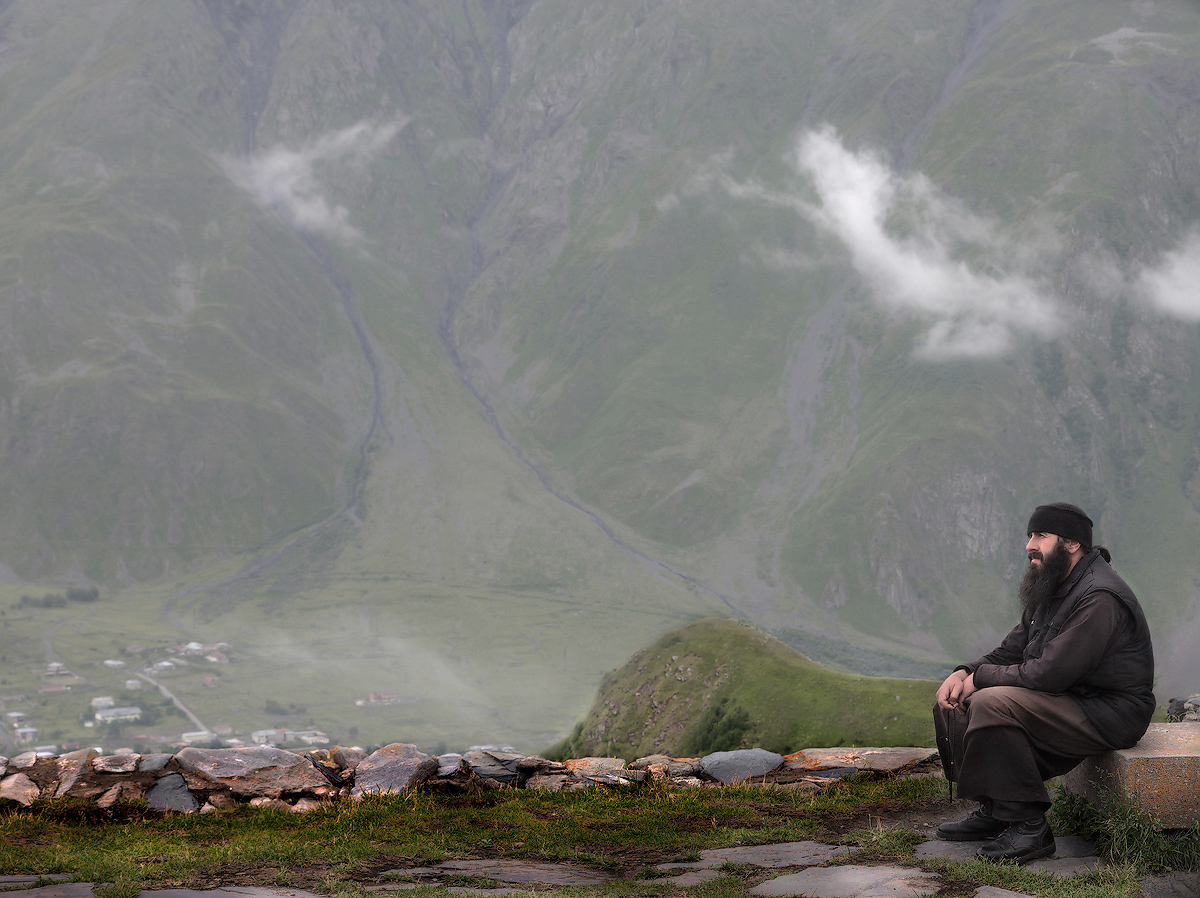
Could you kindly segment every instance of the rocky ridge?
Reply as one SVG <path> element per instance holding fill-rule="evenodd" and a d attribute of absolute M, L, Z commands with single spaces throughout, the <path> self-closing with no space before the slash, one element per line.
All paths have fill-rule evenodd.
<path fill-rule="evenodd" d="M 418 788 L 449 791 L 523 788 L 562 791 L 601 786 L 624 786 L 653 779 L 681 787 L 717 786 L 750 781 L 812 791 L 841 776 L 866 771 L 881 775 L 925 775 L 937 770 L 937 751 L 925 748 L 809 749 L 784 756 L 758 748 L 713 753 L 701 758 L 643 757 L 628 763 L 620 758 L 578 758 L 559 762 L 495 747 L 476 747 L 462 754 L 427 755 L 412 744 L 394 743 L 369 754 L 358 748 L 319 749 L 299 754 L 270 746 L 218 749 L 188 747 L 175 754 L 104 754 L 89 748 L 50 758 L 28 751 L 10 759 L 0 757 L 0 806 L 31 806 L 35 801 L 68 798 L 93 800 L 103 809 L 122 801 L 144 799 L 153 810 L 204 813 L 246 805 L 304 812 L 341 797 L 358 800 L 371 793 L 394 793 Z"/>

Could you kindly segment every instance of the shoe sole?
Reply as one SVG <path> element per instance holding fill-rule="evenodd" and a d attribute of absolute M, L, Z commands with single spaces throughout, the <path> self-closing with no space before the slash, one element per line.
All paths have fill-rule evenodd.
<path fill-rule="evenodd" d="M 989 856 L 981 853 L 977 853 L 977 857 L 984 860 L 995 861 L 1011 861 L 1023 866 L 1035 860 L 1053 856 L 1056 851 L 1056 845 L 1053 841 L 1048 845 L 1023 855 L 1015 857 L 995 856 Z"/>
<path fill-rule="evenodd" d="M 1001 830 L 995 832 L 983 834 L 944 834 L 940 832 L 935 832 L 936 836 L 939 840 L 955 842 L 990 841 L 995 839 L 1005 831 Z"/>

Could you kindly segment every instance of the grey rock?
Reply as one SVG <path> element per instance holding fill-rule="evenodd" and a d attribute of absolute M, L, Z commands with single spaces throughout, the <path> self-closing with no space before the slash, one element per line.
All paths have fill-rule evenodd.
<path fill-rule="evenodd" d="M 174 756 L 170 754 L 152 754 L 141 757 L 138 766 L 138 770 L 144 772 L 155 772 L 164 770 L 167 766 Z"/>
<path fill-rule="evenodd" d="M 722 875 L 719 871 L 712 869 L 698 869 L 676 876 L 655 881 L 669 882 L 677 887 L 686 888 L 706 883 L 718 878 Z"/>
<path fill-rule="evenodd" d="M 1035 898 L 1035 896 L 1031 896 L 1026 893 L 1022 893 L 993 886 L 981 886 L 975 893 L 974 898 Z"/>
<path fill-rule="evenodd" d="M 377 751 L 359 763 L 355 770 L 355 785 L 350 795 L 357 799 L 368 793 L 389 793 L 406 791 L 423 783 L 437 772 L 438 760 L 422 752 L 415 745 L 394 743 Z"/>
<path fill-rule="evenodd" d="M 73 797 L 94 797 L 106 791 L 102 786 L 89 785 L 91 769 L 90 762 L 100 754 L 92 748 L 69 753 L 59 758 L 58 785 L 53 797 L 59 798 L 69 795 Z"/>
<path fill-rule="evenodd" d="M 536 774 L 525 781 L 524 788 L 548 791 L 572 791 L 589 788 L 589 781 L 567 774 Z"/>
<path fill-rule="evenodd" d="M 0 779 L 6 774 L 9 759 L 4 756 L 0 756 Z"/>
<path fill-rule="evenodd" d="M 756 748 L 726 752 L 715 752 L 704 757 L 701 761 L 701 769 L 707 775 L 726 785 L 767 775 L 781 766 L 785 759 L 779 754 Z"/>
<path fill-rule="evenodd" d="M 292 812 L 292 805 L 278 798 L 261 797 L 257 797 L 250 800 L 249 804 L 253 807 L 258 808 L 263 808 Z"/>
<path fill-rule="evenodd" d="M 980 843 L 976 842 L 955 842 L 935 840 L 921 843 L 916 846 L 915 853 L 918 858 L 937 857 L 953 860 L 965 860 L 974 859 Z"/>
<path fill-rule="evenodd" d="M 140 756 L 136 754 L 119 754 L 108 756 L 99 756 L 92 759 L 91 766 L 94 772 L 104 774 L 129 774 L 135 772 L 139 769 Z"/>
<path fill-rule="evenodd" d="M 1200 898 L 1200 874 L 1176 871 L 1169 873 L 1145 876 L 1141 879 L 1140 883 L 1145 898 Z"/>
<path fill-rule="evenodd" d="M 1097 857 L 1074 857 L 1066 858 L 1054 857 L 1034 861 L 1028 864 L 1026 869 L 1037 872 L 1049 873 L 1056 877 L 1072 876 L 1078 873 L 1098 869 L 1104 865 Z"/>
<path fill-rule="evenodd" d="M 308 792 L 329 786 L 328 779 L 315 768 L 310 760 L 297 754 L 269 746 L 224 749 L 184 748 L 174 758 L 193 789 L 226 788 L 237 795 L 276 798 L 282 795 Z"/>
<path fill-rule="evenodd" d="M 32 751 L 26 751 L 15 756 L 9 761 L 8 765 L 11 769 L 19 771 L 28 769 L 34 766 L 38 759 L 36 753 Z"/>
<path fill-rule="evenodd" d="M 567 772 L 568 768 L 565 764 L 543 758 L 539 756 L 527 756 L 517 762 L 517 772 L 523 776 L 531 776 L 535 774 L 555 774 Z"/>
<path fill-rule="evenodd" d="M 451 753 L 438 756 L 438 768 L 436 774 L 437 778 L 443 778 L 456 776 L 463 768 L 463 759 L 462 755 L 455 753 Z"/>
<path fill-rule="evenodd" d="M 5 777 L 0 783 L 0 803 L 7 802 L 14 802 L 28 808 L 40 794 L 40 788 L 26 774 L 18 772 Z"/>
<path fill-rule="evenodd" d="M 39 887 L 19 890 L 20 898 L 92 898 L 94 886 L 92 883 L 82 883 L 62 882 Z M 54 878 L 48 876 L 40 878 L 47 879 Z"/>
<path fill-rule="evenodd" d="M 154 786 L 148 790 L 145 796 L 151 808 L 158 810 L 169 810 L 187 812 L 194 812 L 200 808 L 200 803 L 190 791 L 183 776 L 177 773 L 172 773 L 159 778 Z"/>
<path fill-rule="evenodd" d="M 112 785 L 97 801 L 97 805 L 102 808 L 109 808 L 119 801 L 124 800 L 136 800 L 144 797 L 144 789 L 131 780 L 125 780 Z"/>
<path fill-rule="evenodd" d="M 91 759 L 100 755 L 100 751 L 92 746 L 88 748 L 79 749 L 59 755 L 57 759 L 60 762 L 72 762 L 81 760 L 90 761 Z"/>
<path fill-rule="evenodd" d="M 322 806 L 323 802 L 312 798 L 302 797 L 296 801 L 291 808 L 292 812 L 301 813 L 317 810 Z"/>
<path fill-rule="evenodd" d="M 493 780 L 506 785 L 518 785 L 521 779 L 517 765 L 525 756 L 516 753 L 493 749 L 472 749 L 464 754 L 463 759 L 478 777 Z"/>
<path fill-rule="evenodd" d="M 908 898 L 935 893 L 940 889 L 940 876 L 909 868 L 886 866 L 877 867 L 841 866 L 828 868 L 815 868 L 769 880 L 751 889 L 749 894 L 765 896 L 807 896 L 811 898 Z"/>
<path fill-rule="evenodd" d="M 360 762 L 367 757 L 367 753 L 361 749 L 350 747 L 342 747 L 338 746 L 330 752 L 331 760 L 343 770 L 354 770 Z"/>
<path fill-rule="evenodd" d="M 651 765 L 665 765 L 669 764 L 674 760 L 669 756 L 661 754 L 656 754 L 639 758 L 629 763 L 628 768 L 638 770 L 648 770 Z"/>

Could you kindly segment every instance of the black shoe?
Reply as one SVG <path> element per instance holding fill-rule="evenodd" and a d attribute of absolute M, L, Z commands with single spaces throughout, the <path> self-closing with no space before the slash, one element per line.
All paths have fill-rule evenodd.
<path fill-rule="evenodd" d="M 1056 844 L 1049 824 L 1045 817 L 1041 816 L 1032 820 L 1012 824 L 1001 834 L 993 840 L 980 847 L 976 857 L 994 861 L 1007 860 L 1022 864 L 1041 858 L 1052 856 L 1056 850 Z"/>
<path fill-rule="evenodd" d="M 949 822 L 939 825 L 936 831 L 938 838 L 949 841 L 968 841 L 991 840 L 1002 834 L 1009 827 L 1009 823 L 993 817 L 991 813 L 992 807 L 989 802 L 981 804 L 980 808 L 961 820 L 954 822 Z"/>

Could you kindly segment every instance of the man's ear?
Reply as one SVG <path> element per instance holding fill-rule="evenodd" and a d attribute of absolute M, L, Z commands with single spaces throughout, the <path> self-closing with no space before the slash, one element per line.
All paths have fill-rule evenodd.
<path fill-rule="evenodd" d="M 1081 542 L 1074 540 L 1063 539 L 1063 547 L 1068 555 L 1074 555 L 1081 547 Z"/>

